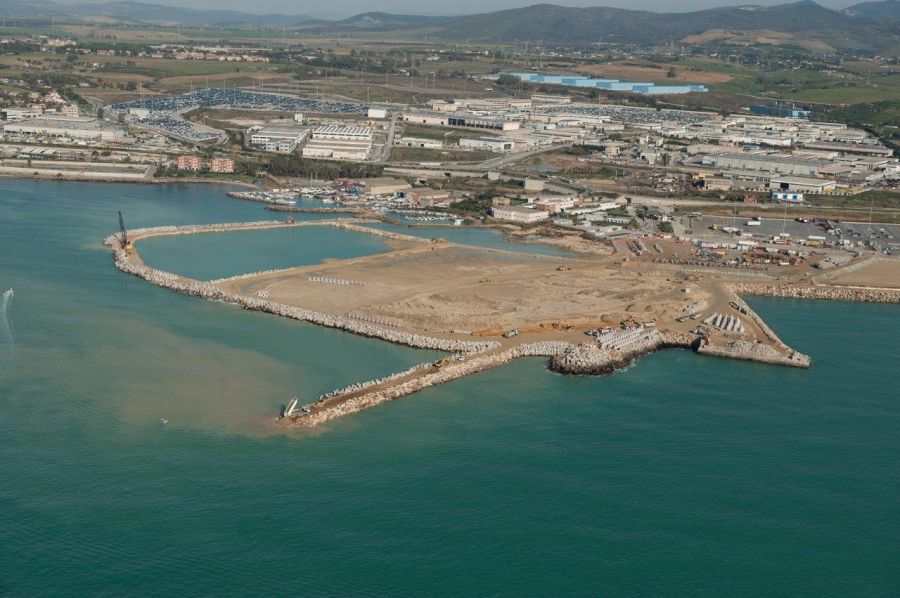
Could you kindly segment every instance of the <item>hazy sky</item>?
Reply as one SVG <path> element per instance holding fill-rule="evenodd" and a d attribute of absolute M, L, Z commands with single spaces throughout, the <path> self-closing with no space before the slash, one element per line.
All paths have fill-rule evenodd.
<path fill-rule="evenodd" d="M 141 0 L 147 2 L 193 8 L 238 10 L 243 12 L 266 13 L 307 14 L 322 18 L 341 18 L 364 12 L 376 11 L 409 14 L 447 15 L 474 14 L 541 3 L 539 0 L 420 0 L 415 2 L 399 0 L 330 0 L 326 2 L 303 0 L 257 0 L 250 2 L 242 0 Z M 680 12 L 726 5 L 765 4 L 787 3 L 793 0 L 611 0 L 544 0 L 545 2 L 567 6 L 609 6 L 665 12 Z M 818 0 L 821 5 L 831 8 L 843 8 L 863 0 Z M 69 3 L 87 0 L 63 0 Z"/>

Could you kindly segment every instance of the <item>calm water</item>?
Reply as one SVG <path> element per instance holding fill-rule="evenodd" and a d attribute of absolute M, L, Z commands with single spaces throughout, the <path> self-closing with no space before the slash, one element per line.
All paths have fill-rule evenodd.
<path fill-rule="evenodd" d="M 681 351 L 660 352 L 609 378 L 574 378 L 548 374 L 541 359 L 521 361 L 347 418 L 314 435 L 268 435 L 267 421 L 291 394 L 305 396 L 431 358 L 435 355 L 172 294 L 117 272 L 99 241 L 116 227 L 115 210 L 122 209 L 131 226 L 260 219 L 266 215 L 257 204 L 222 200 L 222 188 L 81 185 L 0 180 L 0 289 L 17 289 L 8 313 L 15 349 L 0 384 L 0 592 L 14 595 L 274 593 L 299 595 L 490 594 L 583 595 L 701 593 L 716 595 L 896 595 L 900 589 L 900 467 L 900 374 L 896 365 L 900 315 L 898 307 L 755 299 L 753 303 L 787 342 L 814 356 L 814 368 L 802 371 L 701 357 Z"/>
<path fill-rule="evenodd" d="M 410 235 L 428 238 L 444 238 L 451 242 L 489 248 L 552 256 L 568 255 L 568 252 L 556 247 L 547 245 L 513 243 L 506 240 L 500 232 L 491 229 L 448 226 L 406 226 L 400 227 L 386 223 L 376 223 L 369 226 L 375 228 L 396 231 Z"/>
<path fill-rule="evenodd" d="M 143 260 L 149 265 L 200 280 L 208 280 L 269 269 L 316 264 L 325 259 L 342 259 L 372 254 L 389 249 L 384 239 L 367 234 L 328 227 L 309 227 L 149 238 L 136 244 Z"/>

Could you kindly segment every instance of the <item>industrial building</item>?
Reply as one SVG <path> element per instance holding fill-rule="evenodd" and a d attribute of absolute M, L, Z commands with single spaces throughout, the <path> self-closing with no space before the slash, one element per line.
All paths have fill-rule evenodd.
<path fill-rule="evenodd" d="M 49 118 L 43 117 L 22 120 L 4 125 L 4 134 L 34 137 L 42 137 L 65 138 L 87 141 L 106 141 L 110 142 L 121 141 L 125 136 L 124 128 L 108 125 L 98 119 L 90 118 Z"/>
<path fill-rule="evenodd" d="M 784 118 L 804 118 L 808 119 L 812 112 L 808 110 L 785 107 L 755 104 L 750 106 L 750 112 L 764 116 Z"/>
<path fill-rule="evenodd" d="M 520 121 L 510 119 L 463 115 L 451 115 L 440 113 L 415 111 L 417 112 L 402 112 L 401 119 L 405 122 L 435 126 L 475 128 L 479 129 L 504 131 L 518 130 L 521 126 Z"/>
<path fill-rule="evenodd" d="M 372 195 L 387 195 L 392 196 L 398 192 L 404 191 L 410 189 L 411 185 L 404 180 L 391 177 L 373 177 L 358 181 L 358 186 L 365 194 Z"/>
<path fill-rule="evenodd" d="M 529 224 L 550 219 L 550 213 L 546 211 L 538 210 L 520 206 L 496 206 L 492 208 L 492 214 L 494 218 L 501 220 Z"/>
<path fill-rule="evenodd" d="M 827 180 L 803 177 L 793 177 L 788 176 L 773 178 L 769 181 L 769 189 L 785 192 L 789 192 L 819 194 L 827 194 L 834 193 L 836 189 L 836 182 Z"/>
<path fill-rule="evenodd" d="M 12 122 L 27 119 L 40 118 L 43 114 L 43 109 L 39 107 L 29 107 L 27 108 L 7 108 L 3 109 L 4 118 L 8 122 Z"/>
<path fill-rule="evenodd" d="M 436 139 L 432 139 L 413 137 L 403 137 L 395 139 L 395 145 L 402 147 L 409 147 L 431 149 L 439 149 L 443 148 L 443 141 Z"/>
<path fill-rule="evenodd" d="M 627 82 L 614 79 L 599 79 L 578 75 L 551 75 L 523 72 L 513 72 L 511 73 L 501 73 L 501 75 L 512 76 L 524 82 L 543 84 L 559 85 L 569 87 L 601 89 L 612 91 L 630 92 L 645 95 L 658 95 L 696 93 L 703 93 L 709 90 L 702 84 L 667 85 L 659 86 L 653 83 L 643 82 Z"/>
<path fill-rule="evenodd" d="M 294 126 L 264 126 L 250 132 L 250 145 L 255 148 L 270 152 L 289 154 L 293 152 L 304 139 L 308 137 L 309 133 L 309 129 L 304 129 Z"/>
<path fill-rule="evenodd" d="M 890 157 L 894 154 L 891 149 L 881 145 L 865 144 L 841 143 L 818 142 L 816 143 L 808 143 L 803 146 L 807 149 L 838 152 L 843 155 L 851 154 L 868 156 L 885 157 Z"/>
<path fill-rule="evenodd" d="M 722 154 L 713 154 L 704 156 L 702 160 L 703 165 L 710 166 L 720 169 L 726 169 L 748 171 L 758 171 L 786 175 L 796 176 L 815 177 L 819 174 L 819 170 L 829 163 L 824 161 L 804 159 L 781 155 L 764 153 L 726 153 Z"/>
<path fill-rule="evenodd" d="M 771 196 L 772 200 L 777 201 L 789 202 L 794 203 L 802 203 L 804 200 L 804 195 L 801 193 L 773 192 Z"/>
<path fill-rule="evenodd" d="M 459 141 L 460 148 L 479 150 L 485 150 L 498 152 L 507 151 L 512 151 L 516 144 L 511 140 L 495 137 L 471 137 L 469 138 L 461 138 Z"/>
<path fill-rule="evenodd" d="M 373 139 L 373 130 L 368 127 L 350 127 L 331 125 L 319 127 L 313 131 L 312 138 L 303 149 L 303 157 L 341 159 L 362 161 L 367 159 L 372 149 Z"/>

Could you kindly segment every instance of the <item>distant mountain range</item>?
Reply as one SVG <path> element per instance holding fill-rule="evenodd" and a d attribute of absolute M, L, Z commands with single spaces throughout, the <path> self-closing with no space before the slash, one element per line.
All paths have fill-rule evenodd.
<path fill-rule="evenodd" d="M 120 1 L 102 4 L 85 3 L 65 5 L 46 0 L 0 0 L 0 14 L 15 17 L 51 17 L 72 19 L 170 24 L 288 27 L 321 31 L 391 31 L 415 33 L 419 29 L 430 37 L 449 41 L 490 42 L 537 42 L 563 44 L 587 44 L 599 42 L 663 43 L 711 30 L 746 31 L 764 30 L 793 33 L 818 32 L 824 38 L 830 31 L 863 47 L 874 46 L 900 48 L 900 0 L 865 2 L 843 10 L 830 10 L 810 0 L 772 6 L 723 7 L 685 13 L 662 13 L 603 7 L 577 8 L 543 4 L 476 15 L 456 17 L 438 17 L 370 12 L 342 20 L 328 21 L 304 15 L 265 14 L 261 15 L 225 10 L 200 10 L 131 1 Z"/>

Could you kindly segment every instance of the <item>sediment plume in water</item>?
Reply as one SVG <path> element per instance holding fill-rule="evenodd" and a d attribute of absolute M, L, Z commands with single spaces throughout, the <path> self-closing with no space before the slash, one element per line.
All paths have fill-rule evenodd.
<path fill-rule="evenodd" d="M 4 292 L 0 297 L 0 377 L 11 367 L 14 354 L 15 345 L 8 316 L 8 310 L 14 295 L 12 289 Z"/>

